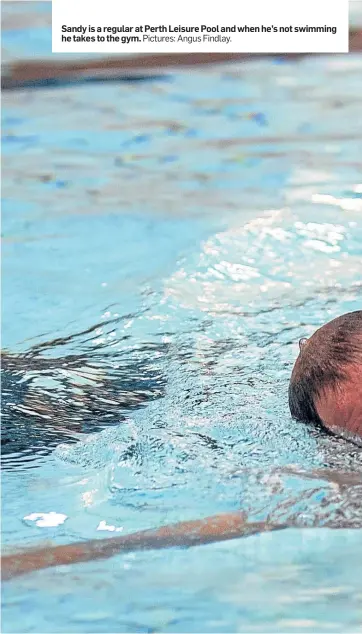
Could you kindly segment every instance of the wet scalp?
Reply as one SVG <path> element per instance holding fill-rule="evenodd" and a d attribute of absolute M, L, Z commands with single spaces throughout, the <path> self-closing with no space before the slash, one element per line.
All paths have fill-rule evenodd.
<path fill-rule="evenodd" d="M 316 402 L 325 389 L 336 389 L 349 378 L 349 369 L 357 364 L 362 366 L 362 311 L 355 311 L 337 318 L 322 327 L 313 334 L 311 338 L 300 342 L 300 353 L 295 364 L 289 386 L 289 406 L 292 417 L 298 420 L 322 424 L 316 408 Z"/>

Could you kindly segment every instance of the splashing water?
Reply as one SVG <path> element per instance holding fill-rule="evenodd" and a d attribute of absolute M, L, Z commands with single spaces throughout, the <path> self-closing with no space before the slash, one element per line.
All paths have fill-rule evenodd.
<path fill-rule="evenodd" d="M 359 100 L 361 58 L 351 56 L 286 64 L 267 62 L 173 75 L 166 81 L 148 84 L 89 86 L 7 94 L 4 99 L 4 191 L 3 254 L 4 266 L 3 371 L 3 542 L 6 547 L 28 546 L 47 538 L 58 544 L 105 534 L 112 529 L 125 532 L 242 508 L 252 518 L 274 517 L 282 521 L 296 513 L 309 525 L 319 516 L 321 524 L 344 519 L 361 526 L 360 485 L 341 490 L 331 482 L 303 477 L 303 472 L 324 467 L 357 473 L 361 472 L 361 449 L 290 420 L 287 404 L 287 386 L 299 339 L 336 315 L 360 308 L 362 245 Z M 313 631 L 355 631 L 358 618 L 360 532 L 325 529 L 272 534 L 194 550 L 128 555 L 67 570 L 45 571 L 8 585 L 4 593 L 4 631 L 79 631 Z M 68 518 L 63 522 L 28 522 L 27 516 L 54 513 Z"/>

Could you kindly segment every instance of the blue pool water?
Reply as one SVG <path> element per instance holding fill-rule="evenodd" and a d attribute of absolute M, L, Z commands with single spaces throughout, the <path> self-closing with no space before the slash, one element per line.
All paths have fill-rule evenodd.
<path fill-rule="evenodd" d="M 286 390 L 299 339 L 338 314 L 361 308 L 362 216 L 360 92 L 362 57 L 352 55 L 290 63 L 260 62 L 179 72 L 153 82 L 99 84 L 3 94 L 3 350 L 3 549 L 11 551 L 45 542 L 64 543 L 126 532 L 243 508 L 251 519 L 269 516 L 284 520 L 296 513 L 308 523 L 344 517 L 361 527 L 360 487 L 340 492 L 330 482 L 282 474 L 285 466 L 308 470 L 324 467 L 361 472 L 361 450 L 290 420 Z M 121 555 L 106 561 L 41 571 L 3 584 L 3 632 L 355 632 L 361 630 L 361 530 L 305 529 L 268 534 L 203 547 Z"/>

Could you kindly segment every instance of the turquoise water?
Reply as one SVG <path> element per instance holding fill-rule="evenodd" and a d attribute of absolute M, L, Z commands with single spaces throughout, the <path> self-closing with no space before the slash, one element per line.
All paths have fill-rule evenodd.
<path fill-rule="evenodd" d="M 362 57 L 352 55 L 292 63 L 260 62 L 175 73 L 157 81 L 90 85 L 5 93 L 3 97 L 3 347 L 6 351 L 3 364 L 3 548 L 12 550 L 45 542 L 61 543 L 131 531 L 243 508 L 251 518 L 287 519 L 296 512 L 308 523 L 343 519 L 361 527 L 360 487 L 339 491 L 329 482 L 282 474 L 289 464 L 305 470 L 322 467 L 361 471 L 360 449 L 290 420 L 287 404 L 288 381 L 300 338 L 339 314 L 361 308 L 362 209 L 360 96 Z M 3 632 L 361 632 L 361 531 L 305 528 L 262 535 L 211 546 L 123 555 L 107 561 L 41 571 L 3 585 Z M 46 513 L 46 526 L 31 518 L 33 513 Z"/>

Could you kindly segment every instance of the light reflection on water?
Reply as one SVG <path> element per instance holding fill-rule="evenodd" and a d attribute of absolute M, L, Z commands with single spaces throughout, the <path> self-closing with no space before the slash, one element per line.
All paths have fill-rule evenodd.
<path fill-rule="evenodd" d="M 351 56 L 291 64 L 260 63 L 180 74 L 152 84 L 92 86 L 7 94 L 4 99 L 4 298 L 3 343 L 7 350 L 3 367 L 4 514 L 4 545 L 29 545 L 45 538 L 45 530 L 21 520 L 34 512 L 57 512 L 68 516 L 63 525 L 46 529 L 46 538 L 63 542 L 95 536 L 100 522 L 129 531 L 173 521 L 242 508 L 254 517 L 301 515 L 307 525 L 319 516 L 322 523 L 339 517 L 361 526 L 360 487 L 337 490 L 332 483 L 284 474 L 279 470 L 289 464 L 305 470 L 324 467 L 360 472 L 360 449 L 291 421 L 287 408 L 287 386 L 298 340 L 338 314 L 360 308 L 361 280 L 360 82 L 361 58 Z M 56 581 L 66 572 L 46 571 L 8 586 L 5 592 L 5 631 L 49 631 L 50 620 L 62 631 L 118 631 L 323 631 L 355 631 L 358 615 L 360 533 L 325 531 L 295 531 L 189 551 L 132 555 L 73 569 L 63 592 Z M 126 583 L 121 610 L 114 608 Z M 101 598 L 102 609 L 94 610 L 94 597 Z M 330 605 L 329 592 L 339 599 Z"/>

